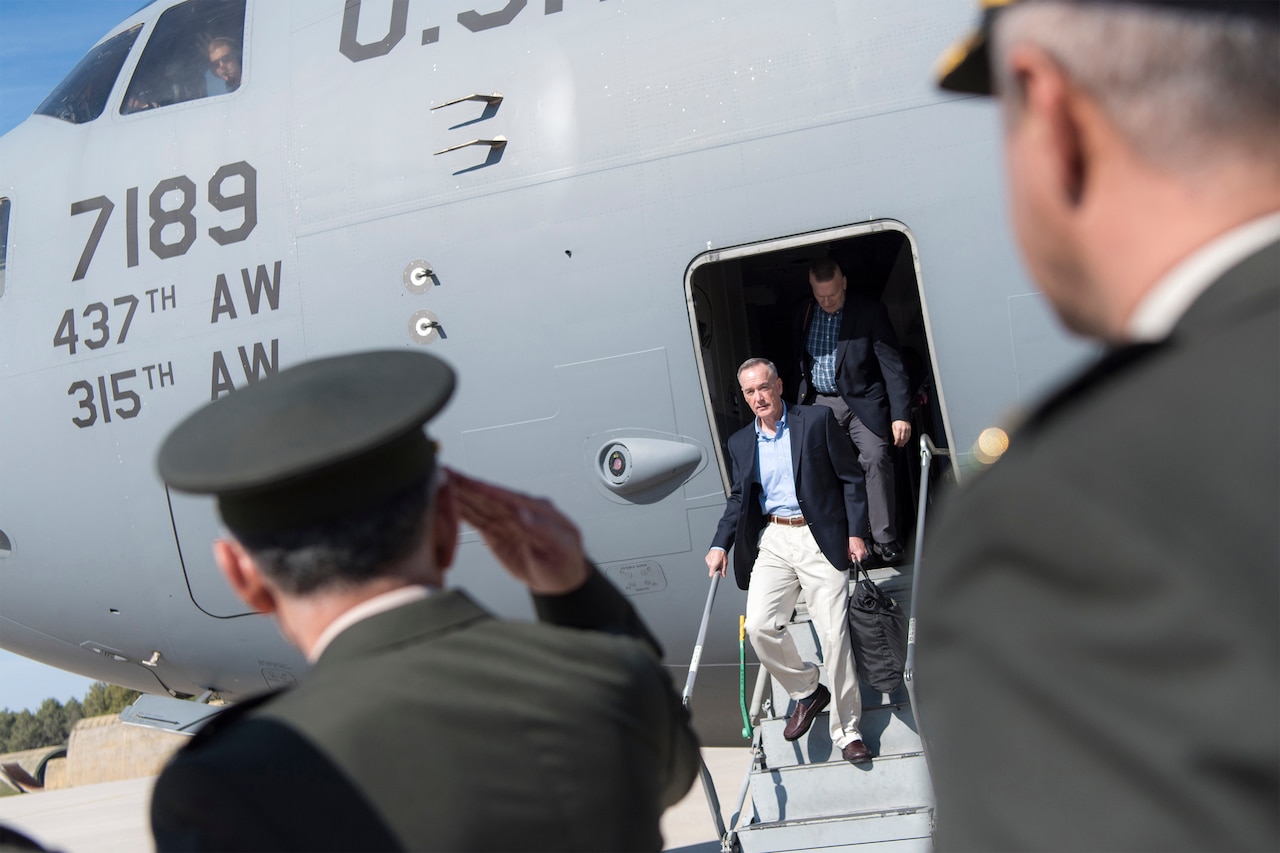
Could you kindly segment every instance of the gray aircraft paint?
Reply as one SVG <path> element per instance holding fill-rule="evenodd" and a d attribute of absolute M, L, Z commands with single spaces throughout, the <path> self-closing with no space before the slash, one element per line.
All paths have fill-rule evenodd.
<path fill-rule="evenodd" d="M 268 620 L 248 614 L 217 577 L 208 546 L 218 527 L 209 501 L 167 494 L 152 468 L 157 442 L 178 419 L 216 394 L 309 357 L 376 347 L 426 347 L 458 368 L 460 391 L 432 428 L 448 465 L 549 498 L 582 525 L 589 554 L 629 593 L 680 669 L 692 648 L 707 584 L 703 556 L 725 501 L 725 465 L 720 448 L 733 424 L 732 374 L 709 369 L 707 359 L 748 354 L 759 341 L 746 304 L 718 305 L 708 352 L 699 347 L 698 278 L 716 263 L 742 264 L 889 229 L 910 242 L 904 263 L 942 420 L 934 437 L 955 447 L 963 470 L 979 431 L 1008 417 L 1089 352 L 1062 333 L 1018 262 L 1003 204 L 997 119 L 989 102 L 942 95 L 931 83 L 932 61 L 972 21 L 969 3 L 777 2 L 746 0 L 512 2 L 491 13 L 404 0 L 357 4 L 249 0 L 240 90 L 126 115 L 119 108 L 154 21 L 176 1 L 151 4 L 112 32 L 145 23 L 100 117 L 80 125 L 37 114 L 0 140 L 0 195 L 11 203 L 0 327 L 0 645 L 43 662 L 143 691 L 240 697 L 297 678 L 305 667 Z M 721 592 L 694 703 L 700 727 L 737 733 L 737 621 L 744 595 Z M 503 615 L 529 616 L 528 596 L 499 569 L 473 532 L 466 532 L 452 579 Z M 633 455 L 624 474 L 655 478 L 642 488 L 610 481 L 610 449 L 620 444 Z"/>

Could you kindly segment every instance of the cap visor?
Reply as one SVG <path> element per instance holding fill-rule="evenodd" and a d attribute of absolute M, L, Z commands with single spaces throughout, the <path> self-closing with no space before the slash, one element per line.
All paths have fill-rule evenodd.
<path fill-rule="evenodd" d="M 937 66 L 938 85 L 945 90 L 968 94 L 989 95 L 993 93 L 988 52 L 987 38 L 984 33 L 978 32 L 951 47 L 940 59 Z"/>

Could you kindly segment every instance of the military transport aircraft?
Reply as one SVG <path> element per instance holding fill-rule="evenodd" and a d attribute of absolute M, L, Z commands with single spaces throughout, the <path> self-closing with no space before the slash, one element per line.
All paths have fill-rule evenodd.
<path fill-rule="evenodd" d="M 790 317 L 807 292 L 806 263 L 835 255 L 856 288 L 888 304 L 918 396 L 914 430 L 955 451 L 942 475 L 963 476 L 980 434 L 1088 353 L 1064 335 L 1019 266 L 1002 203 L 995 116 L 988 104 L 938 93 L 928 69 L 973 13 L 956 0 L 808 0 L 455 0 L 157 0 L 110 30 L 26 121 L 0 141 L 0 647 L 55 666 L 153 694 L 238 698 L 298 679 L 305 665 L 267 619 L 251 614 L 222 584 L 208 547 L 219 528 L 211 501 L 167 492 L 152 465 L 161 436 L 196 406 L 310 357 L 368 348 L 425 348 L 457 367 L 461 390 L 432 428 L 449 465 L 551 499 L 583 526 L 589 553 L 663 638 L 674 675 L 683 680 L 708 584 L 703 558 L 726 499 L 725 438 L 750 417 L 737 392 L 735 366 L 753 354 L 774 358 L 794 390 Z M 737 738 L 737 590 L 721 592 L 703 656 L 695 716 L 710 741 L 718 714 Z M 501 614 L 527 617 L 530 605 L 470 532 L 451 577 Z M 911 530 L 918 480 L 913 449 L 899 457 L 901 527 Z"/>

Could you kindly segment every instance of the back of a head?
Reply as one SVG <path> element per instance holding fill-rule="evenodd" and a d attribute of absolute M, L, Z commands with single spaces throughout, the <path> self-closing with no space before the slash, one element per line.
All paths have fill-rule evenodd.
<path fill-rule="evenodd" d="M 994 23 L 994 84 L 1001 93 L 1017 91 L 1002 58 L 1013 44 L 1029 42 L 1048 52 L 1074 82 L 1092 97 L 1137 155 L 1161 170 L 1188 176 L 1210 173 L 1219 165 L 1245 162 L 1259 171 L 1259 179 L 1280 182 L 1280 3 L 1180 3 L 1145 0 L 1028 0 L 1002 8 Z"/>
<path fill-rule="evenodd" d="M 428 475 L 403 491 L 356 511 L 323 522 L 275 530 L 248 532 L 229 525 L 228 530 L 253 556 L 259 567 L 283 590 L 296 596 L 357 586 L 390 573 L 401 559 L 411 553 L 428 532 L 428 510 L 433 501 L 435 477 Z"/>
<path fill-rule="evenodd" d="M 422 540 L 436 472 L 435 448 L 421 428 L 450 398 L 456 381 L 452 369 L 437 358 L 412 351 L 390 350 L 348 354 L 305 362 L 245 387 L 204 406 L 174 428 L 160 449 L 156 463 L 162 479 L 173 490 L 216 495 L 218 510 L 227 528 L 258 559 L 262 569 L 287 592 L 301 594 L 340 585 L 356 585 L 386 572 Z"/>

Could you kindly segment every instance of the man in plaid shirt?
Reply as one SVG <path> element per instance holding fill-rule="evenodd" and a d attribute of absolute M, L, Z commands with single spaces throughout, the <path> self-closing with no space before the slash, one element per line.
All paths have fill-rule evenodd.
<path fill-rule="evenodd" d="M 865 475 L 873 550 L 885 563 L 897 563 L 903 556 L 895 521 L 895 490 L 891 446 L 904 447 L 911 434 L 909 418 L 910 396 L 908 380 L 885 305 L 847 292 L 847 279 L 836 261 L 822 258 L 810 264 L 809 279 L 814 298 L 802 309 L 797 336 L 802 373 L 799 402 L 830 407 L 853 443 Z"/>

